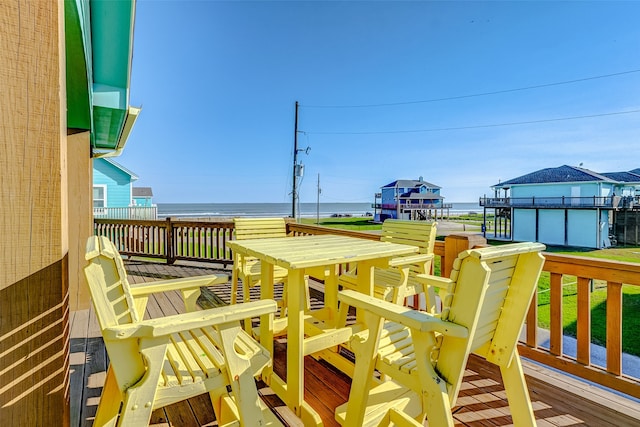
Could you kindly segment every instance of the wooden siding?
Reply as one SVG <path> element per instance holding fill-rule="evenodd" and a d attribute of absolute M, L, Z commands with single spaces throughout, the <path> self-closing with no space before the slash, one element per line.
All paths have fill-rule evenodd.
<path fill-rule="evenodd" d="M 65 426 L 69 424 L 68 363 L 69 348 L 68 313 L 68 189 L 72 186 L 67 175 L 66 109 L 64 59 L 64 2 L 7 0 L 0 3 L 0 78 L 2 89 L 0 100 L 0 207 L 0 312 L 0 419 L 5 426 Z"/>
<path fill-rule="evenodd" d="M 83 269 L 85 262 L 86 239 L 92 235 L 93 228 L 92 209 L 92 162 L 90 156 L 90 135 L 88 131 L 67 136 L 69 152 L 68 163 L 74 166 L 69 169 L 68 188 L 69 200 L 68 204 L 69 220 L 69 300 L 70 310 L 77 310 L 89 308 L 89 296 Z"/>

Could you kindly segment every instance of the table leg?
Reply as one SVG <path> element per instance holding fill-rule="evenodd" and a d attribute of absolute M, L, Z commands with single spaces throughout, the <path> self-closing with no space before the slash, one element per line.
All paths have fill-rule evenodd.
<path fill-rule="evenodd" d="M 288 277 L 288 290 L 287 307 L 288 311 L 287 340 L 287 378 L 285 402 L 303 422 L 304 426 L 323 426 L 322 421 L 316 411 L 304 401 L 304 317 L 306 305 L 305 272 L 303 268 L 298 270 L 289 270 Z"/>
<path fill-rule="evenodd" d="M 301 416 L 301 406 L 304 399 L 304 331 L 303 318 L 305 305 L 304 298 L 305 293 L 304 288 L 304 270 L 301 269 L 297 270 L 290 270 L 288 276 L 289 281 L 287 302 L 288 310 L 287 341 L 287 397 L 286 402 L 297 415 Z"/>
<path fill-rule="evenodd" d="M 274 280 L 274 266 L 263 261 L 261 264 L 261 282 L 260 291 L 261 299 L 274 299 L 274 294 L 273 284 Z M 273 339 L 273 321 L 271 316 L 266 315 L 260 317 L 260 343 L 266 348 L 272 356 L 274 354 Z"/>
<path fill-rule="evenodd" d="M 304 426 L 323 426 L 322 420 L 315 410 L 304 401 L 304 315 L 306 304 L 306 296 L 304 270 L 290 270 L 288 275 L 287 316 L 287 379 L 286 383 L 272 371 L 264 374 L 264 379 L 287 405 L 303 422 Z M 269 323 L 269 316 L 262 316 L 260 327 L 260 342 L 273 356 L 273 323 Z M 261 298 L 273 298 L 273 286 L 264 286 L 268 283 L 273 283 L 273 266 L 263 262 L 261 270 Z"/>
<path fill-rule="evenodd" d="M 232 305 L 237 303 L 237 298 L 239 281 L 238 274 L 238 269 L 240 261 L 239 260 L 239 255 L 234 254 L 234 260 L 232 273 L 231 288 L 231 297 L 230 301 Z"/>
<path fill-rule="evenodd" d="M 372 262 L 365 260 L 358 263 L 357 283 L 358 291 L 366 295 L 373 296 L 374 294 L 374 266 Z M 356 310 L 356 321 L 359 323 L 364 323 L 363 314 L 358 310 Z"/>
<path fill-rule="evenodd" d="M 329 310 L 330 317 L 327 320 L 328 326 L 333 327 L 337 327 L 338 299 L 338 283 L 337 266 L 333 266 L 326 277 L 324 285 L 325 289 L 324 302 L 325 310 Z"/>

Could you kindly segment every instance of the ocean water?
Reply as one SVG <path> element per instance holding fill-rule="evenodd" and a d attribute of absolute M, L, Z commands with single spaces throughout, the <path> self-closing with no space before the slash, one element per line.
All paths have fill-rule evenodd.
<path fill-rule="evenodd" d="M 284 217 L 291 216 L 292 208 L 290 203 L 157 203 L 158 209 L 158 216 L 163 218 L 168 217 L 251 217 Z M 329 217 L 335 214 L 340 215 L 365 216 L 369 213 L 373 214 L 374 210 L 371 203 L 320 203 L 319 208 L 316 203 L 300 203 L 296 213 L 303 217 L 316 217 L 318 209 L 320 217 Z M 449 214 L 463 214 L 473 212 L 481 213 L 482 209 L 476 201 L 467 203 L 452 203 L 453 207 Z"/>

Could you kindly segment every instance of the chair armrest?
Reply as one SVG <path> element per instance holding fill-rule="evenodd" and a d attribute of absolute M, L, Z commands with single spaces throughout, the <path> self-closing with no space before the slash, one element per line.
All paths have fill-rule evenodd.
<path fill-rule="evenodd" d="M 187 313 L 168 316 L 160 318 L 145 320 L 135 323 L 108 327 L 103 330 L 103 338 L 112 340 L 133 338 L 149 338 L 165 336 L 183 331 L 243 320 L 267 314 L 275 313 L 277 306 L 275 301 L 267 299 L 252 302 Z"/>
<path fill-rule="evenodd" d="M 197 276 L 165 280 L 136 284 L 130 286 L 132 296 L 136 297 L 150 294 L 170 291 L 175 290 L 184 290 L 192 288 L 198 288 L 204 286 L 209 286 L 229 282 L 229 277 L 224 274 L 212 274 L 214 275 Z"/>
<path fill-rule="evenodd" d="M 415 276 L 417 281 L 423 284 L 434 287 L 447 289 L 446 288 L 454 282 L 451 279 L 427 274 L 418 274 Z"/>
<path fill-rule="evenodd" d="M 440 333 L 448 336 L 460 338 L 467 338 L 469 334 L 466 327 L 453 323 L 442 320 L 428 313 L 415 310 L 385 301 L 351 290 L 345 290 L 338 293 L 338 297 L 340 301 L 351 306 L 368 311 L 385 319 L 408 327 L 423 332 L 432 331 Z"/>
<path fill-rule="evenodd" d="M 389 261 L 389 265 L 393 267 L 397 267 L 412 264 L 423 263 L 434 259 L 434 254 L 417 254 L 413 255 L 405 256 L 394 258 Z"/>

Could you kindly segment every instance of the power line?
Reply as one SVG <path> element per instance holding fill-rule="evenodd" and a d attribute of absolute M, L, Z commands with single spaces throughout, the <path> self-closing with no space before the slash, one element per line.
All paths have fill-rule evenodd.
<path fill-rule="evenodd" d="M 390 103 L 367 104 L 353 105 L 299 105 L 305 108 L 363 108 L 408 105 L 423 103 L 429 103 L 485 96 L 514 92 L 529 90 L 575 83 L 618 76 L 623 75 L 640 72 L 640 68 L 616 73 L 594 76 L 571 80 L 523 87 L 517 88 L 471 94 L 438 98 Z"/>
<path fill-rule="evenodd" d="M 374 131 L 359 131 L 353 132 L 349 131 L 323 132 L 307 131 L 308 134 L 325 135 L 353 135 L 376 134 L 418 133 L 425 132 L 433 132 L 457 130 L 463 130 L 483 128 L 499 127 L 520 125 L 541 123 L 583 119 L 618 115 L 640 113 L 640 109 L 632 110 L 587 115 L 546 119 L 504 123 L 466 126 L 439 128 L 435 128 L 408 130 Z"/>

